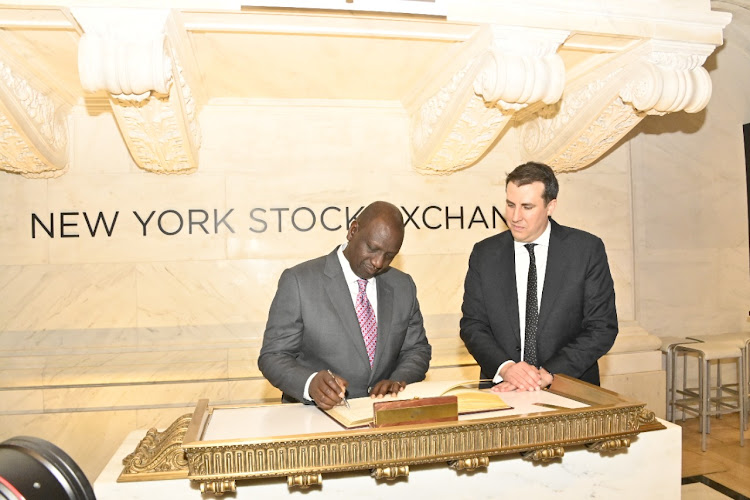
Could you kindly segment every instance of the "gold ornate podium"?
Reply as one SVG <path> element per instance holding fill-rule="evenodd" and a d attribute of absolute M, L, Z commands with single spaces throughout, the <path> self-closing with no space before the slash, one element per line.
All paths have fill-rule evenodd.
<path fill-rule="evenodd" d="M 368 470 L 376 480 L 407 476 L 412 465 L 442 462 L 457 470 L 475 469 L 489 465 L 489 457 L 517 453 L 527 460 L 542 461 L 562 458 L 566 447 L 584 445 L 593 452 L 606 453 L 629 447 L 632 438 L 640 432 L 664 428 L 641 403 L 629 401 L 612 392 L 558 374 L 548 393 L 566 398 L 578 407 L 565 407 L 537 402 L 539 410 L 512 415 L 489 412 L 488 416 L 452 422 L 380 428 L 363 428 L 274 436 L 205 439 L 213 416 L 223 410 L 243 407 L 211 407 L 206 399 L 199 402 L 193 414 L 181 417 L 162 433 L 151 429 L 134 452 L 123 460 L 125 467 L 117 481 L 132 481 L 186 477 L 200 483 L 201 492 L 218 494 L 236 490 L 236 480 L 286 477 L 289 487 L 305 487 L 320 484 L 325 473 Z M 271 411 L 280 412 L 289 411 L 288 405 L 275 405 Z M 328 418 L 314 407 L 304 407 L 304 411 L 317 412 L 321 418 Z M 252 428 L 241 433 L 252 436 Z"/>

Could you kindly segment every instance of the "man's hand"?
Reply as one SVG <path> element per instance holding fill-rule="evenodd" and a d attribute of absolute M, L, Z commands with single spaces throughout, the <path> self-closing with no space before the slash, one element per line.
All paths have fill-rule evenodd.
<path fill-rule="evenodd" d="M 381 398 L 389 393 L 393 396 L 397 396 L 407 385 L 405 381 L 401 381 L 381 380 L 371 389 L 370 394 L 370 398 Z"/>
<path fill-rule="evenodd" d="M 525 362 L 519 362 L 517 363 L 510 363 L 503 367 L 500 374 L 504 382 L 508 382 L 520 391 L 532 391 L 539 390 L 542 386 L 542 376 L 539 369 Z"/>
<path fill-rule="evenodd" d="M 516 391 L 517 389 L 514 385 L 508 382 L 504 381 L 496 385 L 491 388 L 491 391 L 496 392 L 509 392 Z"/>
<path fill-rule="evenodd" d="M 337 405 L 343 400 L 348 382 L 344 379 L 331 373 L 327 370 L 321 370 L 315 375 L 310 383 L 309 390 L 309 394 L 318 407 L 324 410 L 328 410 Z"/>
<path fill-rule="evenodd" d="M 552 383 L 553 379 L 553 375 L 548 372 L 547 370 L 542 367 L 540 369 L 541 380 L 542 382 L 541 387 L 543 388 L 547 387 Z"/>

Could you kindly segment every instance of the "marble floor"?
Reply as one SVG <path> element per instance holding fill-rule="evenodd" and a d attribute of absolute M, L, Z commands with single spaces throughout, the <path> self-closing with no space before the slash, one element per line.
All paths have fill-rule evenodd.
<path fill-rule="evenodd" d="M 683 427 L 682 446 L 682 470 L 683 482 L 687 478 L 697 481 L 682 487 L 682 500 L 715 499 L 727 498 L 742 499 L 750 497 L 750 430 L 745 431 L 746 446 L 739 446 L 739 418 L 737 414 L 729 414 L 719 419 L 711 418 L 711 432 L 707 439 L 707 451 L 701 452 L 701 437 L 698 426 L 698 418 L 675 422 Z"/>

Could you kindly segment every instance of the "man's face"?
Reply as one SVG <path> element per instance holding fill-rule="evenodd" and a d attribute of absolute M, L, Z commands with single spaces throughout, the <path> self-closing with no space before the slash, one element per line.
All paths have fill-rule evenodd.
<path fill-rule="evenodd" d="M 556 206 L 556 199 L 550 201 L 546 206 L 543 198 L 544 186 L 543 182 L 535 182 L 521 186 L 509 182 L 506 187 L 506 206 L 505 215 L 510 230 L 515 240 L 521 242 L 531 242 L 538 238 L 545 230 L 548 222 L 548 216 L 551 216 Z"/>
<path fill-rule="evenodd" d="M 364 225 L 359 225 L 358 221 L 353 221 L 347 234 L 348 244 L 344 251 L 344 255 L 349 262 L 352 269 L 356 275 L 363 279 L 369 279 L 386 271 L 399 250 L 403 241 L 403 228 L 393 227 L 381 219 L 375 219 Z"/>

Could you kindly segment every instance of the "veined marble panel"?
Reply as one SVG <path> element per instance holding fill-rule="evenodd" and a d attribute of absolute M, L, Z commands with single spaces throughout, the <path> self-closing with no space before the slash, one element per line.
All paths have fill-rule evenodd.
<path fill-rule="evenodd" d="M 2 357 L 0 360 L 0 388 L 29 387 L 40 386 L 43 382 L 43 369 L 39 367 L 35 368 L 19 368 L 18 366 L 30 361 L 33 365 L 35 358 L 14 358 Z"/>
<path fill-rule="evenodd" d="M 119 355 L 95 356 L 87 356 L 78 363 L 70 359 L 70 365 L 49 366 L 44 370 L 43 384 L 50 386 L 96 384 L 118 384 L 194 380 L 208 380 L 225 379 L 227 375 L 226 353 L 209 351 L 206 352 L 191 352 L 193 358 L 199 358 L 202 354 L 206 360 L 194 359 L 190 362 L 179 359 L 184 357 L 185 352 L 175 353 L 124 353 Z M 223 354 L 223 359 L 210 359 L 219 357 Z M 129 359 L 132 364 L 126 364 Z"/>
<path fill-rule="evenodd" d="M 0 330 L 84 329 L 89 328 L 135 326 L 136 314 L 136 277 L 134 266 L 127 264 L 84 264 L 78 265 L 0 266 Z"/>
<path fill-rule="evenodd" d="M 610 376 L 626 374 L 636 372 L 645 372 L 658 371 L 662 369 L 662 355 L 660 351 L 656 350 L 647 352 L 630 352 L 610 354 L 601 358 L 599 361 L 600 374 Z"/>
<path fill-rule="evenodd" d="M 78 177 L 86 177 L 93 173 L 135 173 L 139 171 L 130 154 L 123 139 L 111 110 L 88 110 L 84 107 L 74 107 L 72 114 L 72 127 L 71 142 L 72 146 L 71 159 L 71 167 L 65 176 Z"/>
<path fill-rule="evenodd" d="M 263 377 L 258 367 L 257 363 L 260 347 L 256 348 L 242 348 L 230 350 L 229 358 L 227 364 L 228 378 L 238 378 Z"/>
<path fill-rule="evenodd" d="M 208 382 L 130 385 L 119 386 L 57 388 L 44 388 L 44 410 L 99 409 L 119 409 L 167 406 L 187 406 L 194 405 L 199 399 L 206 398 L 219 402 L 225 402 L 229 400 L 228 382 Z"/>
<path fill-rule="evenodd" d="M 463 297 L 463 284 L 468 266 L 468 256 L 462 255 L 439 254 L 431 255 L 408 255 L 400 254 L 397 267 L 410 274 L 414 280 L 417 288 L 417 297 L 419 301 L 422 314 L 427 315 L 453 313 L 459 313 Z"/>
<path fill-rule="evenodd" d="M 30 181 L 19 175 L 4 173 L 0 177 L 0 198 L 3 207 L 0 211 L 0 232 L 3 236 L 4 243 L 0 246 L 0 262 L 9 265 L 37 264 L 48 262 L 49 254 L 48 242 L 42 239 L 32 239 L 30 228 L 30 212 L 47 211 L 47 181 L 43 180 Z"/>
<path fill-rule="evenodd" d="M 44 409 L 43 391 L 39 389 L 16 389 L 10 388 L 0 390 L 0 413 L 16 414 L 40 412 Z"/>
<path fill-rule="evenodd" d="M 240 261 L 143 263 L 138 265 L 138 326 L 163 326 L 213 324 L 265 321 L 279 277 L 285 266 L 283 262 L 275 261 L 248 260 Z"/>
<path fill-rule="evenodd" d="M 263 378 L 253 380 L 246 380 L 232 381 L 228 382 L 230 400 L 233 402 L 239 402 L 251 404 L 269 402 L 280 402 L 282 393 Z"/>
<path fill-rule="evenodd" d="M 114 329 L 92 328 L 93 329 L 82 328 L 70 330 L 0 331 L 0 353 L 14 355 L 28 351 L 32 352 L 36 359 L 45 359 L 41 356 L 56 354 L 97 351 L 105 351 L 125 346 L 137 346 L 137 330 L 128 328 Z"/>
<path fill-rule="evenodd" d="M 162 351 L 178 348 L 202 348 L 206 347 L 214 349 L 220 347 L 226 347 L 231 357 L 238 347 L 260 345 L 265 325 L 265 316 L 262 321 L 234 323 L 195 325 L 143 327 L 138 329 L 138 344 L 140 350 L 157 350 Z"/>
<path fill-rule="evenodd" d="M 616 307 L 619 321 L 629 321 L 636 319 L 635 307 L 634 284 L 634 268 L 632 255 L 632 251 L 628 250 L 608 249 L 606 249 L 610 270 L 614 283 Z"/>
<path fill-rule="evenodd" d="M 733 331 L 744 317 L 727 316 L 720 310 L 726 306 L 725 301 L 738 305 L 738 310 L 747 310 L 746 301 L 749 294 L 741 295 L 741 290 L 728 290 L 720 280 L 720 269 L 727 263 L 720 261 L 721 255 L 718 251 L 708 252 L 704 249 L 697 248 L 689 250 L 673 250 L 651 251 L 646 255 L 641 256 L 639 279 L 638 283 L 640 300 L 645 306 L 639 314 L 639 320 L 651 332 L 660 336 L 667 335 L 683 336 L 700 333 L 704 334 L 710 331 Z M 747 283 L 743 288 L 747 290 Z"/>
<path fill-rule="evenodd" d="M 367 170 L 368 164 L 374 167 L 393 164 L 408 165 L 408 119 L 402 107 L 395 103 L 384 103 L 380 106 L 367 106 L 351 101 L 343 105 L 324 101 L 302 101 L 285 102 L 257 101 L 258 105 L 245 102 L 231 106 L 211 106 L 204 108 L 200 118 L 203 140 L 201 148 L 201 169 L 218 169 L 222 171 L 277 176 L 280 166 L 287 170 L 291 167 L 318 172 L 324 177 L 326 173 L 339 173 L 348 167 L 354 171 Z M 227 130 L 241 130 L 244 136 L 253 137 L 252 141 L 237 141 L 235 135 L 226 133 Z"/>
<path fill-rule="evenodd" d="M 610 174 L 599 170 L 594 171 L 588 170 L 574 174 L 559 174 L 561 186 L 558 201 L 558 208 L 553 216 L 557 222 L 593 233 L 604 241 L 608 252 L 612 250 L 623 250 L 632 253 L 632 223 L 631 214 L 630 179 L 628 174 Z"/>

